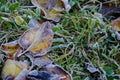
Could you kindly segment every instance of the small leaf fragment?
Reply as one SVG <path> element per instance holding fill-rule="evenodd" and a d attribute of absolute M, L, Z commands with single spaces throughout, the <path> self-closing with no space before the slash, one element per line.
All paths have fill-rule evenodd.
<path fill-rule="evenodd" d="M 23 69 L 27 69 L 27 64 L 23 62 L 20 62 L 13 60 L 8 59 L 5 63 L 5 64 L 2 71 L 2 77 L 3 79 L 7 77 L 7 76 L 11 76 L 10 75 L 14 77 L 14 78 L 18 76 L 18 75 Z"/>
<path fill-rule="evenodd" d="M 92 77 L 95 79 L 97 79 L 100 75 L 100 73 L 98 69 L 94 67 L 91 63 L 86 62 L 85 65 L 86 69 L 90 72 Z"/>
<path fill-rule="evenodd" d="M 24 33 L 20 38 L 19 41 L 19 45 L 23 48 L 27 50 L 25 51 L 30 51 L 33 55 L 37 56 L 41 56 L 46 54 L 48 51 L 52 43 L 53 35 L 52 28 L 52 24 L 50 22 L 46 22 L 42 24 L 42 26 L 30 29 L 25 32 Z"/>
<path fill-rule="evenodd" d="M 120 40 L 120 33 L 119 32 L 115 32 L 117 40 Z"/>
<path fill-rule="evenodd" d="M 113 30 L 118 31 L 120 31 L 120 17 L 116 19 L 111 22 L 111 26 Z"/>
<path fill-rule="evenodd" d="M 17 25 L 22 25 L 24 21 L 24 19 L 20 16 L 16 16 L 15 19 L 15 21 Z"/>

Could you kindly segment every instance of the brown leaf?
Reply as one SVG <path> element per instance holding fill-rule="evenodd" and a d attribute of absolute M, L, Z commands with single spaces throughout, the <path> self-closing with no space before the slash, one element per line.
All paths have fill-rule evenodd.
<path fill-rule="evenodd" d="M 30 71 L 28 74 L 27 79 L 30 80 L 62 80 L 58 78 L 60 77 L 57 75 L 52 74 L 46 71 L 42 71 L 32 70 L 34 71 Z"/>
<path fill-rule="evenodd" d="M 65 11 L 69 11 L 70 7 L 69 3 L 68 5 L 68 0 L 31 0 L 31 1 L 33 4 L 34 5 L 37 7 L 41 8 L 42 12 L 43 10 L 44 18 L 45 18 L 49 20 L 54 20 L 52 21 L 58 22 L 60 20 L 61 12 Z"/>
<path fill-rule="evenodd" d="M 42 26 L 30 29 L 25 32 L 24 33 L 20 38 L 19 41 L 20 46 L 25 49 L 27 50 L 25 51 L 29 51 L 35 56 L 40 56 L 44 55 L 48 52 L 50 47 L 52 43 L 53 35 L 52 28 L 52 24 L 48 23 L 50 22 L 46 22 L 42 24 Z"/>
<path fill-rule="evenodd" d="M 19 45 L 17 41 L 13 41 L 13 42 L 6 43 L 1 45 L 1 50 L 6 54 L 8 58 L 14 59 L 18 56 L 16 55 L 22 52 L 22 49 Z"/>
<path fill-rule="evenodd" d="M 117 1 L 110 1 L 104 2 L 100 8 L 100 11 L 99 12 L 105 16 L 105 17 L 113 19 L 120 17 L 120 1 L 118 0 L 119 1 L 115 0 Z"/>
<path fill-rule="evenodd" d="M 51 64 L 47 65 L 44 69 L 44 70 L 53 74 L 56 74 L 60 76 L 60 80 L 62 79 L 63 80 L 72 80 L 72 79 L 71 75 L 59 66 Z"/>
<path fill-rule="evenodd" d="M 113 30 L 118 31 L 120 31 L 120 17 L 116 19 L 111 22 L 111 26 Z"/>
<path fill-rule="evenodd" d="M 18 75 L 23 69 L 27 69 L 27 64 L 23 62 L 18 61 L 20 62 L 17 61 L 8 59 L 5 63 L 5 64 L 2 71 L 2 78 L 5 78 L 11 75 L 11 76 L 15 77 L 14 78 L 18 76 Z"/>

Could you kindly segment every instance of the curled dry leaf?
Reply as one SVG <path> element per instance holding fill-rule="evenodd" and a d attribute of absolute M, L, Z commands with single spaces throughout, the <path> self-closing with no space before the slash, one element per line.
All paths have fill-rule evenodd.
<path fill-rule="evenodd" d="M 25 51 L 29 51 L 35 56 L 41 56 L 45 55 L 48 51 L 52 43 L 53 35 L 52 28 L 52 24 L 48 22 L 46 22 L 42 24 L 42 26 L 30 29 L 25 32 L 24 33 L 20 38 L 19 41 L 20 46 L 25 49 L 27 50 Z"/>
<path fill-rule="evenodd" d="M 65 11 L 69 11 L 70 7 L 69 3 L 68 5 L 68 0 L 31 0 L 31 1 L 33 4 L 34 5 L 37 7 L 41 8 L 42 12 L 43 10 L 44 18 L 45 18 L 49 20 L 54 20 L 52 21 L 58 22 L 60 20 L 61 12 Z"/>
<path fill-rule="evenodd" d="M 18 75 L 23 69 L 27 69 L 27 64 L 23 62 L 20 62 L 13 60 L 8 59 L 5 63 L 5 64 L 2 70 L 2 77 L 3 79 L 9 76 L 13 76 L 14 78 L 18 76 Z"/>
<path fill-rule="evenodd" d="M 71 75 L 59 66 L 51 64 L 47 65 L 44 69 L 44 70 L 53 74 L 55 74 L 59 75 L 60 80 L 72 80 L 72 79 Z"/>
<path fill-rule="evenodd" d="M 8 58 L 9 58 L 13 59 L 17 57 L 17 53 L 18 54 L 22 52 L 22 49 L 19 45 L 17 41 L 13 41 L 13 42 L 6 43 L 1 45 L 1 51 L 2 49 L 3 53 L 4 51 Z"/>
<path fill-rule="evenodd" d="M 120 17 L 116 19 L 111 22 L 111 26 L 113 30 L 118 31 L 120 31 Z"/>

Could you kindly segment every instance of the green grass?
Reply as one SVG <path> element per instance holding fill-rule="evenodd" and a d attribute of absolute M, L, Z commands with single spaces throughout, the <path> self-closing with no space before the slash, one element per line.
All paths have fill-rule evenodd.
<path fill-rule="evenodd" d="M 55 63 L 61 66 L 71 74 L 73 78 L 73 80 L 94 80 L 90 73 L 86 68 L 85 66 L 85 62 L 93 63 L 91 64 L 94 65 L 94 67 L 98 68 L 100 72 L 99 80 L 119 80 L 120 78 L 120 53 L 119 48 L 120 43 L 116 39 L 115 34 L 110 28 L 109 21 L 106 20 L 102 15 L 98 13 L 98 9 L 96 4 L 91 6 L 85 4 L 89 1 L 87 0 L 69 0 L 72 7 L 70 11 L 63 14 L 63 15 L 59 23 L 56 23 L 56 27 L 55 34 L 52 47 L 50 52 L 50 56 L 51 58 L 56 60 Z M 35 18 L 36 19 L 41 20 L 41 18 L 38 9 L 36 9 L 28 5 L 29 0 L 17 0 L 18 2 L 18 7 L 14 10 L 10 10 L 9 6 L 11 5 L 11 2 L 5 0 L 1 0 L 0 5 L 0 23 L 2 23 L 2 26 L 0 26 L 0 44 L 12 41 L 18 39 L 21 34 L 27 29 L 27 24 L 31 17 Z M 25 21 L 24 25 L 19 26 L 15 23 L 14 19 L 16 15 L 20 15 Z M 0 59 L 3 59 L 4 55 L 0 54 Z M 2 61 L 0 67 L 4 66 L 3 65 L 3 62 Z"/>

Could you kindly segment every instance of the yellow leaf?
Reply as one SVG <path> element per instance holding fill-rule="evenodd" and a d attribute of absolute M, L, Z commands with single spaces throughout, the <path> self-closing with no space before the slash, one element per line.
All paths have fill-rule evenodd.
<path fill-rule="evenodd" d="M 15 55 L 20 52 L 22 51 L 22 50 L 19 45 L 17 41 L 13 41 L 13 42 L 6 43 L 1 45 L 1 49 L 4 53 L 5 51 L 5 53 L 7 56 L 7 57 L 12 59 L 15 58 Z"/>
<path fill-rule="evenodd" d="M 46 54 L 50 47 L 52 43 L 53 35 L 52 29 L 50 28 L 52 28 L 52 24 L 48 23 L 50 22 L 46 22 L 42 24 L 42 26 L 34 28 L 28 30 L 20 37 L 19 42 L 20 46 L 25 49 L 27 50 L 25 51 L 29 51 L 33 54 L 36 55 L 40 55 L 41 56 Z"/>
<path fill-rule="evenodd" d="M 45 18 L 49 20 L 54 20 L 52 21 L 58 22 L 59 21 L 62 14 L 59 12 L 53 9 L 49 11 L 47 10 L 46 9 L 46 13 L 44 17 Z"/>
<path fill-rule="evenodd" d="M 18 75 L 23 69 L 27 69 L 27 65 L 23 62 L 20 62 L 13 60 L 8 59 L 5 63 L 3 68 L 2 71 L 2 78 L 4 78 L 10 75 L 12 75 L 14 78 L 18 76 Z"/>
<path fill-rule="evenodd" d="M 24 21 L 24 19 L 20 16 L 16 16 L 15 19 L 15 21 L 17 25 L 22 25 Z"/>

